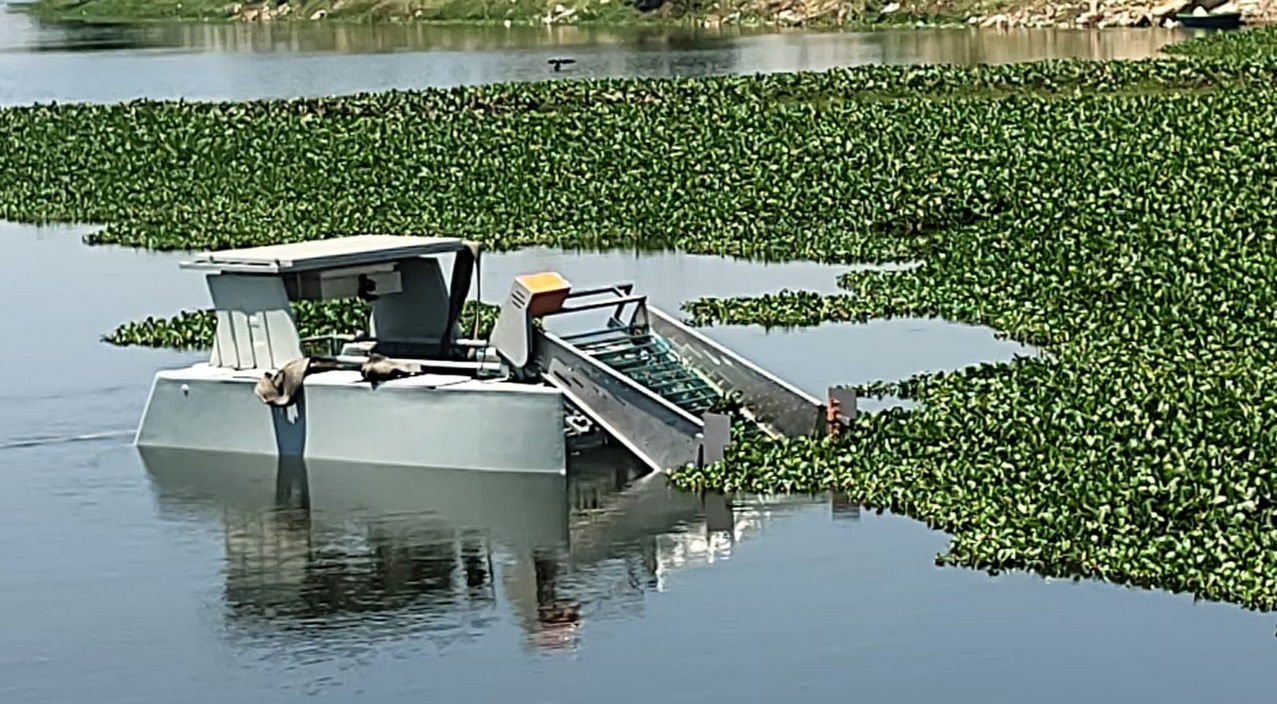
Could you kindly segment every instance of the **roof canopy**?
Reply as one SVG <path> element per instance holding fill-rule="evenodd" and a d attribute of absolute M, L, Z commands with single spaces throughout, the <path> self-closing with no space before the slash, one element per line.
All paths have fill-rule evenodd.
<path fill-rule="evenodd" d="M 211 270 L 232 273 L 250 273 L 277 274 L 368 265 L 418 257 L 451 253 L 461 250 L 466 244 L 461 238 L 394 235 L 355 235 L 287 244 L 201 253 L 191 260 L 181 263 L 181 268 Z"/>

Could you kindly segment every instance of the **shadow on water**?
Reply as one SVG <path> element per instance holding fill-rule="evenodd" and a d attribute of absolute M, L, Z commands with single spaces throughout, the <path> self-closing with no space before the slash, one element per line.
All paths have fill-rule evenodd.
<path fill-rule="evenodd" d="M 858 58 L 875 58 L 888 63 L 995 63 L 1062 57 L 1100 59 L 1141 58 L 1156 54 L 1164 44 L 1183 38 L 1177 31 L 1156 29 L 1091 31 L 1023 28 L 1008 30 L 957 29 L 807 30 L 770 27 L 534 26 L 481 26 L 390 23 L 374 24 L 306 22 L 254 23 L 140 23 L 34 19 L 22 17 L 29 24 L 24 45 L 30 51 L 81 51 L 167 48 L 203 52 L 315 54 L 319 53 L 366 54 L 430 51 L 439 52 L 508 52 L 514 54 L 548 48 L 575 49 L 589 54 L 599 51 L 694 53 L 740 48 L 761 52 L 750 64 L 783 51 L 797 51 L 806 64 L 815 61 L 827 67 Z M 25 14 L 19 10 L 9 9 L 9 16 Z"/>
<path fill-rule="evenodd" d="M 139 451 L 162 510 L 221 513 L 225 539 L 224 604 L 230 632 L 257 642 L 306 641 L 308 650 L 362 648 L 382 640 L 446 633 L 474 638 L 500 620 L 485 614 L 501 604 L 536 649 L 573 647 L 583 623 L 615 611 L 630 612 L 645 593 L 660 590 L 670 563 L 727 552 L 740 536 L 739 507 L 724 495 L 685 493 L 670 488 L 662 476 L 649 474 L 626 453 L 603 447 L 575 457 L 567 475 L 468 471 L 152 449 Z M 838 517 L 857 516 L 856 508 L 843 502 L 833 511 Z M 811 504 L 813 497 L 789 497 L 785 503 Z M 322 632 L 325 642 L 310 642 Z"/>
<path fill-rule="evenodd" d="M 65 21 L 36 20 L 26 15 L 23 3 L 0 3 L 0 53 L 9 52 L 33 53 L 50 52 L 70 52 L 132 51 L 175 46 L 138 26 L 115 23 L 96 23 Z"/>
<path fill-rule="evenodd" d="M 258 24 L 240 23 L 131 24 L 123 22 L 88 22 L 69 20 L 37 20 L 22 50 L 75 52 L 110 50 L 180 49 L 186 51 L 252 53 L 323 53 L 368 54 L 410 51 L 522 51 L 550 46 L 565 48 L 604 48 L 625 43 L 640 51 L 690 50 L 707 49 L 730 39 L 767 34 L 760 30 L 725 31 L 675 28 L 621 28 L 450 26 L 387 24 L 380 25 L 303 23 Z"/>

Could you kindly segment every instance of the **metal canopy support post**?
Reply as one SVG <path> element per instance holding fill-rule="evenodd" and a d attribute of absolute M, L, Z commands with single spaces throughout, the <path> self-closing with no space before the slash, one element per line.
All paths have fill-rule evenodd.
<path fill-rule="evenodd" d="M 462 311 L 480 255 L 478 243 L 466 242 L 464 247 L 457 251 L 454 260 L 449 291 L 449 303 L 444 333 L 441 337 L 438 353 L 440 357 L 447 356 L 451 346 L 458 335 L 457 323 Z"/>

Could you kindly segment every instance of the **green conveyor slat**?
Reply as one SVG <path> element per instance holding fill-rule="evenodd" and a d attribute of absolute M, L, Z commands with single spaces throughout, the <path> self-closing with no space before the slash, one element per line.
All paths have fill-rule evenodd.
<path fill-rule="evenodd" d="M 582 351 L 661 396 L 671 403 L 697 416 L 710 408 L 719 395 L 712 386 L 692 370 L 685 366 L 666 342 L 647 331 L 637 331 L 632 328 L 614 328 L 615 336 L 597 340 L 578 346 Z"/>

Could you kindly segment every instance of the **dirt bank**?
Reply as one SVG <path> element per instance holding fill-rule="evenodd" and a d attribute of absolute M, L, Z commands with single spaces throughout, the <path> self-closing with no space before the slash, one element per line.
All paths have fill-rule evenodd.
<path fill-rule="evenodd" d="M 1034 2 L 1009 4 L 1007 8 L 991 8 L 967 17 L 968 24 L 984 27 L 1079 27 L 1084 28 L 1176 26 L 1180 23 L 1174 17 L 1180 13 L 1193 13 L 1199 6 L 1203 10 L 1215 12 L 1242 12 L 1243 22 L 1250 24 L 1268 24 L 1277 22 L 1277 0 L 1170 0 L 1154 4 L 1137 0 L 1088 0 L 1084 2 Z"/>
<path fill-rule="evenodd" d="M 1174 26 L 1174 16 L 1203 4 L 1207 10 L 1239 10 L 1248 24 L 1277 23 L 1277 0 L 954 0 L 261 0 L 229 3 L 224 0 L 184 0 L 180 2 L 155 2 L 151 0 L 38 0 L 29 7 L 33 13 L 54 19 L 130 21 L 366 22 L 370 21 L 477 24 L 604 24 L 683 24 L 712 26 L 862 27 L 925 26 L 1031 27 L 1096 28 L 1142 26 Z"/>

